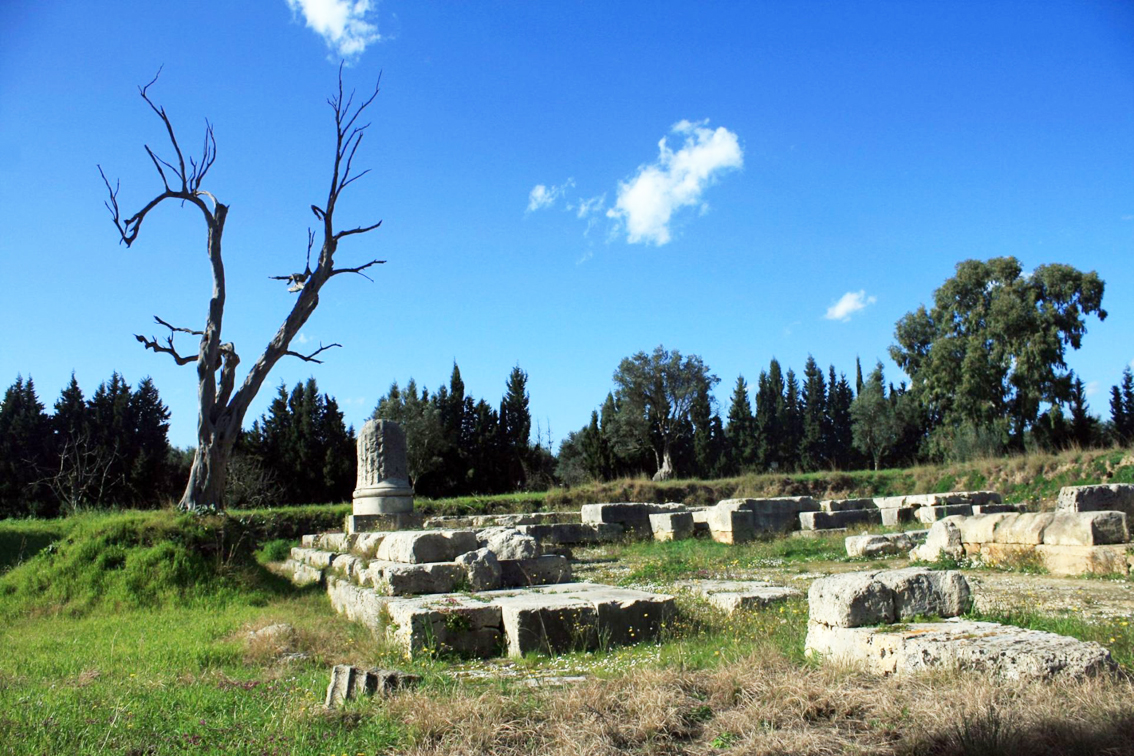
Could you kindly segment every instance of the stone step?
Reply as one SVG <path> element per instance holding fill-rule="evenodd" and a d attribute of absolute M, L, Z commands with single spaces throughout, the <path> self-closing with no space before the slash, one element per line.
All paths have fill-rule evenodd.
<path fill-rule="evenodd" d="M 806 512 L 799 513 L 798 518 L 801 530 L 822 530 L 838 528 L 844 528 L 855 525 L 881 524 L 881 515 L 879 509 L 848 509 L 844 510 L 827 512 L 822 511 Z"/>
<path fill-rule="evenodd" d="M 701 594 L 713 606 L 731 615 L 737 612 L 758 609 L 802 595 L 801 591 L 790 587 L 778 586 L 762 581 L 699 580 L 687 584 Z"/>
<path fill-rule="evenodd" d="M 1051 633 L 992 623 L 955 618 L 937 622 L 871 627 L 835 627 L 817 623 L 810 623 L 804 650 L 808 656 L 819 655 L 825 660 L 861 666 L 874 673 L 903 675 L 938 668 L 971 670 L 1009 679 L 1064 680 L 1115 672 L 1117 667 L 1108 650 L 1101 645 Z"/>
<path fill-rule="evenodd" d="M 918 530 L 887 534 L 868 534 L 849 536 L 845 539 L 845 548 L 849 557 L 874 557 L 887 555 L 906 554 L 913 548 L 925 540 L 928 530 Z"/>
<path fill-rule="evenodd" d="M 465 656 L 520 656 L 532 652 L 557 653 L 578 650 L 592 650 L 608 645 L 621 645 L 653 639 L 675 611 L 672 596 L 587 583 L 570 583 L 517 590 L 487 591 L 474 594 L 455 593 L 407 598 L 387 596 L 332 576 L 328 581 L 328 590 L 334 609 L 384 635 L 410 658 L 424 653 L 447 652 Z"/>

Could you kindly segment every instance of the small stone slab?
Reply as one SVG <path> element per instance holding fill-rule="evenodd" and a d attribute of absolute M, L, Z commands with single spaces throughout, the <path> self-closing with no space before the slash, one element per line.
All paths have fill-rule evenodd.
<path fill-rule="evenodd" d="M 1130 520 L 1134 520 L 1134 484 L 1110 484 L 1106 485 L 1072 486 L 1063 487 L 1060 491 L 1056 508 L 1062 511 L 1086 512 L 1091 511 L 1120 511 L 1125 513 Z"/>
<path fill-rule="evenodd" d="M 888 534 L 868 534 L 845 537 L 845 548 L 849 557 L 870 558 L 888 555 L 905 554 L 925 538 L 927 531 L 912 531 L 907 532 Z"/>
<path fill-rule="evenodd" d="M 337 555 L 335 553 L 313 548 L 293 547 L 290 551 L 290 559 L 320 570 L 328 569 Z"/>
<path fill-rule="evenodd" d="M 497 558 L 503 560 L 533 559 L 541 555 L 541 549 L 538 540 L 531 535 L 523 532 L 514 527 L 495 526 L 476 530 L 476 537 L 479 545 L 495 553 Z"/>
<path fill-rule="evenodd" d="M 973 514 L 971 504 L 946 504 L 942 505 L 921 506 L 914 511 L 914 517 L 919 521 L 923 523 L 930 524 L 949 516 L 968 515 Z"/>
<path fill-rule="evenodd" d="M 451 562 L 459 555 L 479 548 L 476 532 L 471 530 L 437 530 L 435 531 L 400 531 L 387 534 L 378 547 L 375 556 L 381 560 L 415 564 L 420 563 Z"/>
<path fill-rule="evenodd" d="M 727 581 L 707 580 L 697 582 L 693 584 L 709 602 L 713 606 L 731 615 L 736 612 L 757 609 L 801 595 L 801 591 L 793 588 L 773 585 L 763 581 Z"/>
<path fill-rule="evenodd" d="M 1117 511 L 1093 511 L 1091 512 L 1057 512 L 1043 532 L 1043 544 L 1058 546 L 1097 546 L 1126 543 L 1127 539 L 1127 517 L 1125 513 Z"/>
<path fill-rule="evenodd" d="M 498 655 L 502 643 L 500 606 L 460 594 L 442 595 L 393 600 L 388 603 L 386 608 L 389 618 L 387 636 L 411 658 L 420 653 L 451 653 L 461 656 L 485 657 Z"/>
<path fill-rule="evenodd" d="M 522 533 L 532 536 L 542 547 L 557 546 L 589 545 L 614 542 L 624 537 L 627 531 L 621 523 L 546 523 L 540 524 L 517 525 L 516 529 Z"/>
<path fill-rule="evenodd" d="M 959 619 L 950 619 L 937 623 L 921 623 L 888 627 L 834 627 L 817 623 L 810 624 L 804 651 L 809 656 L 817 654 L 830 661 L 861 666 L 872 672 L 883 674 L 908 674 L 936 668 L 956 668 L 981 672 L 1012 680 L 1065 680 L 1115 672 L 1117 667 L 1108 650 L 1100 645 L 1050 633 L 991 623 Z"/>
<path fill-rule="evenodd" d="M 873 509 L 877 508 L 872 498 L 859 498 L 855 499 L 820 500 L 820 509 L 824 512 L 834 512 L 852 510 Z"/>
<path fill-rule="evenodd" d="M 882 524 L 887 527 L 896 527 L 902 524 L 912 522 L 914 511 L 912 508 L 897 507 L 879 507 L 879 511 Z"/>

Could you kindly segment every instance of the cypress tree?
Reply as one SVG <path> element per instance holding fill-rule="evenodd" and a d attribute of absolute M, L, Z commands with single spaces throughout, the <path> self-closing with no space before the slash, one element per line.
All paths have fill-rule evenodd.
<path fill-rule="evenodd" d="M 1128 367 L 1124 369 L 1121 385 L 1112 386 L 1110 403 L 1112 432 L 1116 443 L 1123 445 L 1127 445 L 1134 441 L 1134 372 Z"/>
<path fill-rule="evenodd" d="M 707 384 L 700 386 L 690 408 L 690 418 L 693 425 L 693 472 L 695 477 L 712 478 L 720 472 L 722 436 L 718 432 L 720 425 L 719 417 L 713 412 L 711 395 Z"/>
<path fill-rule="evenodd" d="M 829 374 L 830 378 L 828 385 L 828 404 L 831 430 L 830 435 L 831 459 L 837 469 L 844 470 L 855 469 L 860 466 L 858 456 L 853 445 L 853 427 L 851 409 L 854 399 L 854 393 L 845 375 L 841 375 L 836 383 L 834 367 L 831 365 Z"/>
<path fill-rule="evenodd" d="M 801 468 L 806 471 L 822 469 L 828 464 L 829 430 L 827 399 L 827 388 L 823 373 L 814 359 L 809 355 L 805 368 L 804 379 L 801 401 L 802 409 L 801 436 L 799 454 Z"/>
<path fill-rule="evenodd" d="M 1081 379 L 1077 375 L 1072 383 L 1070 400 L 1071 422 L 1071 435 L 1074 441 L 1080 448 L 1085 449 L 1090 447 L 1096 430 L 1097 420 L 1088 412 L 1085 387 Z"/>
<path fill-rule="evenodd" d="M 499 414 L 499 428 L 501 436 L 500 448 L 502 467 L 507 476 L 510 490 L 517 490 L 523 487 L 526 481 L 530 450 L 531 418 L 529 408 L 529 397 L 526 390 L 527 374 L 517 364 L 510 372 L 506 385 L 506 392 L 501 402 Z"/>
<path fill-rule="evenodd" d="M 25 382 L 20 375 L 14 385 L 8 388 L 0 405 L 0 517 L 54 514 L 54 509 L 44 479 L 52 467 L 53 445 L 51 422 L 36 394 L 33 380 L 30 376 Z"/>
<path fill-rule="evenodd" d="M 163 402 L 153 381 L 147 376 L 140 383 L 130 398 L 129 409 L 133 437 L 130 446 L 131 465 L 129 471 L 128 484 L 134 503 L 140 506 L 158 507 L 162 504 L 161 495 L 167 488 L 168 461 L 170 450 L 168 435 L 170 412 Z M 176 494 L 175 488 L 170 494 Z"/>
<path fill-rule="evenodd" d="M 758 383 L 755 420 L 756 432 L 757 464 L 761 470 L 777 469 L 783 462 L 780 455 L 782 433 L 785 417 L 783 376 L 778 362 L 774 357 L 766 373 L 762 371 Z"/>
<path fill-rule="evenodd" d="M 861 394 L 864 387 L 864 382 L 860 358 L 856 356 L 856 372 L 855 395 L 856 397 Z"/>
<path fill-rule="evenodd" d="M 800 452 L 802 437 L 802 409 L 800 399 L 799 384 L 793 370 L 789 369 L 785 377 L 785 391 L 783 404 L 784 410 L 783 435 L 780 450 L 781 467 L 793 470 L 800 469 Z"/>
<path fill-rule="evenodd" d="M 750 403 L 746 381 L 742 375 L 737 378 L 728 413 L 728 423 L 723 434 L 726 440 L 725 453 L 728 474 L 737 474 L 754 466 L 757 462 L 757 440 L 755 419 Z"/>

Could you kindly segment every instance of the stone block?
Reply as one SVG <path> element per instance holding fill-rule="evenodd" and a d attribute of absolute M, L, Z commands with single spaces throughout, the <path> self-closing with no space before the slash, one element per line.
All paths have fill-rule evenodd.
<path fill-rule="evenodd" d="M 693 537 L 694 529 L 693 512 L 676 512 L 674 513 L 666 513 L 650 514 L 649 520 L 654 539 L 658 541 L 664 541 L 683 540 Z"/>
<path fill-rule="evenodd" d="M 881 509 L 909 509 L 913 508 L 913 504 L 906 504 L 906 496 L 892 496 L 888 497 L 876 497 L 872 500 L 876 506 Z"/>
<path fill-rule="evenodd" d="M 956 523 L 957 518 L 947 518 L 934 523 L 928 530 L 925 542 L 921 545 L 911 550 L 910 558 L 919 561 L 933 562 L 945 556 L 957 558 L 964 556 L 964 550 L 961 532 Z"/>
<path fill-rule="evenodd" d="M 876 509 L 874 499 L 868 498 L 859 498 L 855 499 L 823 500 L 819 502 L 821 511 L 826 512 L 835 512 L 851 510 Z"/>
<path fill-rule="evenodd" d="M 1043 533 L 1046 528 L 1054 520 L 1054 515 L 1049 513 L 1027 513 L 1015 515 L 1007 515 L 998 522 L 994 530 L 993 542 L 1003 544 L 1019 544 L 1036 545 L 1043 542 Z"/>
<path fill-rule="evenodd" d="M 746 542 L 755 538 L 756 531 L 753 512 L 734 502 L 724 501 L 709 510 L 708 523 L 711 536 L 715 541 L 732 544 Z"/>
<path fill-rule="evenodd" d="M 600 503 L 596 504 L 586 504 L 581 507 L 581 518 L 583 524 L 617 524 L 623 526 L 627 534 L 643 537 L 650 537 L 649 515 L 655 511 L 655 505 L 644 503 Z"/>
<path fill-rule="evenodd" d="M 517 530 L 536 539 L 542 548 L 562 546 L 590 545 L 618 541 L 625 536 L 627 530 L 619 523 L 549 523 L 516 526 Z"/>
<path fill-rule="evenodd" d="M 502 568 L 494 552 L 486 548 L 482 548 L 459 556 L 454 560 L 465 569 L 469 588 L 474 591 L 494 590 L 501 587 Z"/>
<path fill-rule="evenodd" d="M 334 560 L 330 568 L 335 574 L 359 583 L 360 573 L 368 567 L 368 562 L 352 554 L 339 554 Z"/>
<path fill-rule="evenodd" d="M 820 509 L 819 503 L 810 496 L 797 497 L 751 498 L 725 500 L 718 503 L 717 507 L 726 506 L 749 510 L 753 513 L 753 527 L 757 532 L 784 533 L 799 530 L 799 513 L 804 512 L 814 512 Z"/>
<path fill-rule="evenodd" d="M 508 656 L 519 657 L 531 652 L 554 653 L 593 649 L 597 646 L 599 637 L 598 612 L 594 605 L 577 597 L 534 593 L 500 597 L 494 602 L 501 614 Z"/>
<path fill-rule="evenodd" d="M 995 541 L 994 535 L 996 527 L 1005 519 L 1011 515 L 1007 514 L 999 514 L 975 515 L 965 517 L 958 517 L 951 520 L 960 531 L 962 544 L 974 544 L 991 543 Z"/>
<path fill-rule="evenodd" d="M 349 619 L 360 623 L 376 632 L 385 632 L 389 616 L 385 609 L 391 599 L 380 595 L 371 589 L 358 586 L 346 580 L 330 577 L 327 580 L 327 592 L 332 606 L 335 610 Z"/>
<path fill-rule="evenodd" d="M 1011 504 L 978 504 L 972 506 L 972 511 L 974 515 L 994 514 L 1003 513 L 1020 513 L 1021 509 L 1019 505 Z"/>
<path fill-rule="evenodd" d="M 675 617 L 676 611 L 674 597 L 658 594 L 644 594 L 640 591 L 604 587 L 600 590 L 591 591 L 581 596 L 597 609 L 598 636 L 597 641 L 600 648 L 603 644 L 617 645 L 628 645 L 656 638 L 662 627 Z"/>
<path fill-rule="evenodd" d="M 540 545 L 536 538 L 513 527 L 495 526 L 476 531 L 477 544 L 495 553 L 497 558 L 503 560 L 510 560 L 533 559 L 541 555 Z"/>
<path fill-rule="evenodd" d="M 318 539 L 318 534 L 308 534 L 301 536 L 300 542 L 302 548 L 314 548 L 317 537 Z"/>
<path fill-rule="evenodd" d="M 972 515 L 972 506 L 968 504 L 949 504 L 945 505 L 935 505 L 919 507 L 913 511 L 915 519 L 926 524 L 931 524 L 948 516 L 968 515 Z"/>
<path fill-rule="evenodd" d="M 352 552 L 365 559 L 374 559 L 378 548 L 385 537 L 385 533 L 379 532 L 357 533 L 352 548 Z"/>
<path fill-rule="evenodd" d="M 290 551 L 290 558 L 296 561 L 321 570 L 328 568 L 336 557 L 335 553 L 313 548 L 293 547 Z"/>
<path fill-rule="evenodd" d="M 364 514 L 352 514 L 347 516 L 345 520 L 345 530 L 350 533 L 381 532 L 388 532 L 418 528 L 422 527 L 424 518 L 421 514 L 412 512 L 406 513 Z"/>
<path fill-rule="evenodd" d="M 896 527 L 902 524 L 908 523 L 913 521 L 914 510 L 910 508 L 886 507 L 879 507 L 879 511 L 882 523 L 885 527 Z"/>
<path fill-rule="evenodd" d="M 705 580 L 696 582 L 695 586 L 712 606 L 729 614 L 758 609 L 802 595 L 800 591 L 794 588 L 772 585 L 762 581 L 739 581 Z"/>
<path fill-rule="evenodd" d="M 468 588 L 468 571 L 464 565 L 453 562 L 422 563 L 412 564 L 377 560 L 370 563 L 367 573 L 367 581 L 380 593 L 393 596 L 447 593 Z"/>
<path fill-rule="evenodd" d="M 955 617 L 967 611 L 971 603 L 971 592 L 967 581 L 961 573 L 956 571 L 933 571 L 922 568 L 913 567 L 904 569 L 883 571 L 876 574 L 874 579 L 893 591 L 894 621 L 904 621 L 919 617 Z"/>
<path fill-rule="evenodd" d="M 1127 518 L 1125 513 L 1117 511 L 1089 511 L 1085 512 L 1063 511 L 1055 513 L 1052 520 L 1043 531 L 1043 544 L 1069 546 L 1094 546 L 1125 543 L 1128 539 Z"/>
<path fill-rule="evenodd" d="M 287 579 L 298 587 L 303 587 L 321 582 L 323 577 L 322 571 L 294 559 L 288 559 L 281 563 L 274 571 Z"/>
<path fill-rule="evenodd" d="M 441 530 L 439 531 L 398 531 L 387 534 L 376 551 L 376 557 L 381 560 L 408 563 L 450 562 L 459 555 L 479 548 L 475 531 L 467 530 Z"/>
<path fill-rule="evenodd" d="M 894 618 L 894 608 L 893 591 L 874 577 L 876 573 L 868 572 L 838 574 L 813 581 L 808 593 L 810 621 L 838 627 L 856 627 L 892 622 Z"/>
<path fill-rule="evenodd" d="M 412 657 L 422 653 L 451 653 L 462 656 L 484 657 L 498 655 L 503 645 L 501 614 L 501 608 L 495 604 L 482 602 L 458 595 L 442 596 L 390 601 L 386 607 L 389 615 L 388 638 L 408 656 Z"/>
<path fill-rule="evenodd" d="M 572 574 L 569 560 L 563 556 L 547 554 L 534 559 L 514 560 L 500 560 L 501 574 L 501 585 L 505 587 L 520 587 L 538 585 L 563 583 L 571 581 Z"/>
<path fill-rule="evenodd" d="M 1134 560 L 1126 545 L 1077 546 L 1071 545 L 1054 545 L 1043 544 L 1033 547 L 1043 565 L 1052 575 L 1067 576 L 1075 576 L 1088 574 L 1101 575 L 1125 575 L 1130 573 Z"/>
<path fill-rule="evenodd" d="M 1061 488 L 1056 508 L 1062 511 L 1119 511 L 1126 514 L 1129 522 L 1134 520 L 1134 484 L 1111 484 L 1107 485 L 1071 486 Z"/>
<path fill-rule="evenodd" d="M 415 686 L 421 680 L 420 676 L 401 672 L 396 670 L 372 669 L 365 670 L 348 665 L 336 665 L 332 669 L 330 682 L 325 701 L 325 707 L 332 708 L 361 695 L 372 695 L 376 693 L 386 693 Z"/>
<path fill-rule="evenodd" d="M 821 530 L 837 528 L 844 528 L 856 525 L 876 524 L 881 522 L 881 511 L 873 507 L 872 509 L 852 509 L 829 512 L 801 512 L 798 516 L 801 528 L 805 530 Z"/>
<path fill-rule="evenodd" d="M 1009 680 L 1070 680 L 1117 672 L 1117 666 L 1106 649 L 1100 645 L 1046 632 L 971 620 L 950 619 L 943 622 L 881 627 L 844 628 L 811 623 L 805 643 L 805 654 L 820 655 L 826 661 L 858 666 L 875 673 L 904 675 L 934 669 L 956 669 L 974 671 Z"/>
<path fill-rule="evenodd" d="M 845 548 L 849 557 L 870 558 L 888 555 L 905 554 L 916 545 L 914 539 L 905 533 L 897 533 L 893 534 L 868 534 L 845 537 Z"/>

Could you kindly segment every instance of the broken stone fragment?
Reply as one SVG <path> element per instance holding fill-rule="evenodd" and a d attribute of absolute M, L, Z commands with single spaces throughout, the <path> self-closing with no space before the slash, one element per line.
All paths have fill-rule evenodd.
<path fill-rule="evenodd" d="M 456 563 L 463 566 L 466 570 L 469 588 L 474 591 L 494 590 L 501 586 L 501 565 L 493 551 L 486 547 L 460 555 L 455 559 Z"/>
<path fill-rule="evenodd" d="M 411 687 L 420 682 L 420 676 L 387 669 L 372 669 L 366 670 L 348 665 L 337 665 L 332 668 L 330 680 L 324 706 L 331 708 L 364 694 L 369 695 L 376 693 L 388 693 L 398 689 Z"/>

